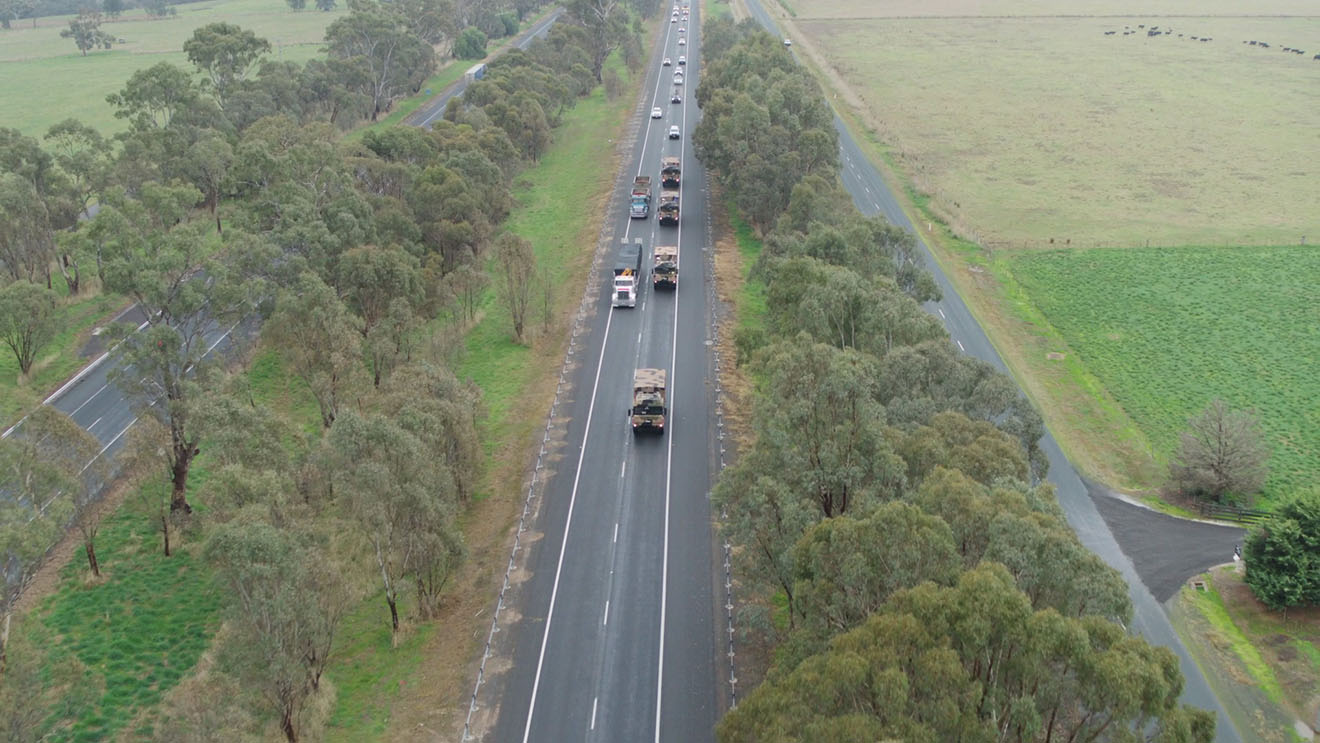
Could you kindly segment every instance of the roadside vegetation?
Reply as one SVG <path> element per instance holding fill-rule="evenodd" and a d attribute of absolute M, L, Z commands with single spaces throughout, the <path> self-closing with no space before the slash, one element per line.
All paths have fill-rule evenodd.
<path fill-rule="evenodd" d="M 399 696 L 429 696 L 433 723 L 438 689 L 414 677 L 424 665 L 444 668 L 440 725 L 458 705 L 470 648 L 465 633 L 438 648 L 433 641 L 489 599 L 485 570 L 463 571 L 471 548 L 499 545 L 507 519 L 484 507 L 517 491 L 518 472 L 493 473 L 491 453 L 524 455 L 502 411 L 517 394 L 536 394 L 533 366 L 512 377 L 482 353 L 560 357 L 561 313 L 595 240 L 583 240 L 582 203 L 537 204 L 537 192 L 589 194 L 609 175 L 582 167 L 584 141 L 570 136 L 555 148 L 561 126 L 612 137 L 627 101 L 602 95 L 603 72 L 625 81 L 632 73 L 612 58 L 641 59 L 623 7 L 599 29 L 584 3 L 529 50 L 502 56 L 430 132 L 407 128 L 372 131 L 356 142 L 338 138 L 336 130 L 379 114 L 429 70 L 443 29 L 413 27 L 389 8 L 367 3 L 340 17 L 341 27 L 384 35 L 419 53 L 393 58 L 382 89 L 355 74 L 385 61 L 344 45 L 332 23 L 329 59 L 264 74 L 265 41 L 236 26 L 208 26 L 193 37 L 239 53 L 189 52 L 200 75 L 164 63 L 134 75 L 113 101 L 129 130 L 98 149 L 104 177 L 90 185 L 58 162 L 51 171 L 83 186 L 102 209 L 56 242 L 53 225 L 30 212 L 19 225 L 20 267 L 73 264 L 111 292 L 142 304 L 150 320 L 142 333 L 113 329 L 114 358 L 135 370 L 113 378 L 138 413 L 117 464 L 130 476 L 123 508 L 82 518 L 77 493 L 101 488 L 78 467 L 91 437 L 48 408 L 0 445 L 6 467 L 0 489 L 20 496 L 0 510 L 0 547 L 19 560 L 4 590 L 5 645 L 14 663 L 0 677 L 0 711 L 8 740 L 266 739 L 394 737 Z M 70 561 L 49 598 L 25 615 L 10 616 L 22 582 L 39 563 L 68 517 L 82 524 L 87 562 Z M 519 317 L 492 287 L 501 270 L 496 246 L 516 244 L 544 296 L 541 313 Z M 7 174 L 48 215 L 67 194 L 33 175 L 39 144 L 13 133 L 29 155 Z M 209 327 L 230 328 L 234 345 L 221 357 L 209 354 Z M 283 89 L 289 74 L 323 74 L 328 89 Z M 573 215 L 534 223 L 517 209 Z"/>
<path fill-rule="evenodd" d="M 814 79 L 771 37 L 753 26 L 715 20 L 706 25 L 708 68 L 697 94 L 705 115 L 694 137 L 699 153 L 754 232 L 764 241 L 752 273 L 766 287 L 762 330 L 739 318 L 738 358 L 753 371 L 752 436 L 712 494 L 732 543 L 744 604 L 739 614 L 744 631 L 758 634 L 776 647 L 769 675 L 717 727 L 722 741 L 751 741 L 785 737 L 828 740 L 947 739 L 1009 734 L 1024 741 L 1078 736 L 1091 740 L 1124 740 L 1134 724 L 1159 741 L 1210 741 L 1215 723 L 1209 714 L 1176 703 L 1182 681 L 1174 654 L 1126 633 L 1131 610 L 1122 578 L 1079 543 L 1042 478 L 1041 421 L 1009 380 L 982 362 L 959 354 L 940 325 L 919 304 L 938 295 L 932 278 L 909 260 L 917 245 L 910 235 L 875 218 L 862 218 L 842 188 L 832 116 Z"/>

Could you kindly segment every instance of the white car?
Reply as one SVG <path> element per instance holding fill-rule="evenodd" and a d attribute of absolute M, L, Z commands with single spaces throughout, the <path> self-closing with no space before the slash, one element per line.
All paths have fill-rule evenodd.
<path fill-rule="evenodd" d="M 668 132 L 668 139 L 681 139 L 681 132 L 679 126 L 675 125 L 671 125 Z"/>
<path fill-rule="evenodd" d="M 682 46 L 686 45 L 686 39 L 684 38 L 679 38 L 678 41 L 678 46 Z"/>
<path fill-rule="evenodd" d="M 792 47 L 792 43 L 790 39 L 786 38 L 783 41 L 784 46 L 788 47 Z"/>
<path fill-rule="evenodd" d="M 670 58 L 666 57 L 664 57 L 662 62 L 662 66 L 671 66 L 672 63 Z"/>
<path fill-rule="evenodd" d="M 651 111 L 651 119 L 659 119 L 663 117 L 663 113 L 661 108 L 657 107 L 653 107 Z"/>
<path fill-rule="evenodd" d="M 671 23 L 677 23 L 678 21 L 678 17 L 676 16 L 671 16 Z"/>
<path fill-rule="evenodd" d="M 678 33 L 682 34 L 686 32 L 686 28 L 681 26 L 677 29 Z"/>
<path fill-rule="evenodd" d="M 687 65 L 686 64 L 686 59 L 685 55 L 680 55 L 678 59 L 678 65 L 683 66 Z"/>
<path fill-rule="evenodd" d="M 674 76 L 674 80 L 673 81 L 675 85 L 682 85 L 684 81 L 683 76 L 681 72 L 677 72 Z"/>

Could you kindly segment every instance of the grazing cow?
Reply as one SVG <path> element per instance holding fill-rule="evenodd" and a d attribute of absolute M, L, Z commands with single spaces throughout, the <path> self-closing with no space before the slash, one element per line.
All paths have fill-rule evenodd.
<path fill-rule="evenodd" d="M 1112 35 L 1113 35 L 1117 32 L 1113 31 L 1107 31 L 1103 33 L 1107 36 Z"/>
<path fill-rule="evenodd" d="M 1295 49 L 1294 52 L 1299 55 L 1304 55 L 1305 51 L 1303 50 Z"/>
<path fill-rule="evenodd" d="M 1259 46 L 1263 48 L 1269 48 L 1270 46 L 1271 45 L 1265 42 L 1260 42 Z"/>
<path fill-rule="evenodd" d="M 1202 42 L 1207 42 L 1212 41 L 1212 37 L 1203 37 L 1199 39 Z"/>
<path fill-rule="evenodd" d="M 1248 43 L 1251 45 L 1258 45 L 1258 42 L 1254 40 L 1253 40 Z"/>
<path fill-rule="evenodd" d="M 1320 60 L 1320 54 L 1316 54 L 1313 58 L 1315 60 Z"/>
<path fill-rule="evenodd" d="M 1283 47 L 1282 50 L 1282 51 L 1287 52 L 1292 51 L 1292 49 L 1287 47 Z"/>

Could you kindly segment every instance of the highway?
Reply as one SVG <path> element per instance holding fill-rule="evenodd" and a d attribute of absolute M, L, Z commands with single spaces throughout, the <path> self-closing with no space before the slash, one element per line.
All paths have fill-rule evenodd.
<path fill-rule="evenodd" d="M 1152 643 L 1171 648 L 1178 657 L 1185 682 L 1182 700 L 1190 705 L 1214 711 L 1217 719 L 1216 743 L 1240 743 L 1241 737 L 1173 628 L 1163 607 L 1142 582 L 1129 558 L 1121 549 L 1096 507 L 1078 473 L 1047 429 L 1040 445 L 1049 461 L 1048 480 L 1054 485 L 1059 503 L 1068 521 L 1084 545 L 1121 573 L 1128 584 L 1134 612 L 1131 628 Z M 943 301 L 927 303 L 926 309 L 941 318 L 954 341 L 962 351 L 992 364 L 1007 374 L 1007 367 L 931 253 L 920 232 L 914 228 L 884 179 L 867 158 L 841 120 L 836 115 L 835 128 L 839 132 L 843 183 L 862 212 L 869 215 L 882 214 L 887 220 L 912 232 L 920 243 L 926 264 L 943 292 Z M 742 0 L 755 19 L 772 34 L 781 35 L 772 19 L 757 0 Z"/>
<path fill-rule="evenodd" d="M 617 182 L 620 196 L 636 175 L 651 175 L 658 192 L 660 157 L 673 154 L 681 158 L 681 215 L 678 227 L 661 227 L 655 218 L 629 220 L 625 199 L 615 198 L 608 217 L 611 258 L 600 276 L 589 326 L 583 333 L 572 376 L 573 396 L 559 416 L 565 430 L 555 470 L 545 486 L 535 528 L 541 535 L 525 555 L 528 578 L 510 602 L 520 619 L 494 633 L 494 651 L 510 661 L 505 672 L 490 679 L 478 698 L 499 707 L 492 729 L 474 731 L 474 738 L 496 741 L 710 741 L 718 714 L 718 633 L 709 493 L 717 448 L 711 422 L 712 398 L 709 340 L 711 283 L 705 251 L 710 244 L 704 176 L 689 139 L 699 117 L 692 97 L 700 70 L 699 20 L 695 6 L 689 23 L 667 24 L 648 69 L 631 160 Z M 674 292 L 653 290 L 648 275 L 636 308 L 611 308 L 608 282 L 619 239 L 642 238 L 646 267 L 657 243 L 679 247 L 679 281 Z M 626 413 L 631 401 L 633 371 L 642 366 L 668 370 L 669 420 L 664 435 L 633 435 Z M 674 70 L 686 69 L 685 84 L 673 85 Z M 670 125 L 680 126 L 682 138 L 667 139 Z M 669 102 L 676 86 L 684 98 L 679 104 Z M 652 106 L 662 108 L 662 119 L 648 118 Z M 674 66 L 661 67 L 661 56 L 673 58 Z M 685 68 L 676 65 L 681 53 L 689 59 Z"/>

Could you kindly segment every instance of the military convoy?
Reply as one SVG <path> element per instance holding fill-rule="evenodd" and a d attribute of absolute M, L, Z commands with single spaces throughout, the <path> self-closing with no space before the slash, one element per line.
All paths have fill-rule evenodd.
<path fill-rule="evenodd" d="M 661 189 L 657 212 L 660 226 L 677 226 L 679 222 L 679 210 L 680 192 L 677 190 Z"/>
<path fill-rule="evenodd" d="M 630 219 L 645 218 L 649 217 L 651 198 L 651 176 L 637 176 L 634 181 L 631 194 L 630 209 Z"/>
<path fill-rule="evenodd" d="M 666 156 L 661 159 L 661 184 L 663 188 L 670 189 L 676 189 L 680 187 L 680 161 L 678 157 L 670 156 Z"/>
<path fill-rule="evenodd" d="M 614 270 L 612 296 L 612 307 L 635 307 L 643 278 L 642 261 L 642 239 L 636 238 L 630 243 L 625 237 L 622 242 Z"/>
<path fill-rule="evenodd" d="M 667 413 L 666 396 L 666 371 L 662 369 L 640 368 L 634 372 L 633 401 L 629 414 L 632 429 L 634 434 L 645 432 L 664 433 Z"/>
<path fill-rule="evenodd" d="M 674 246 L 656 246 L 654 250 L 654 263 L 652 269 L 653 286 L 657 289 L 676 289 L 678 277 L 678 249 Z"/>

